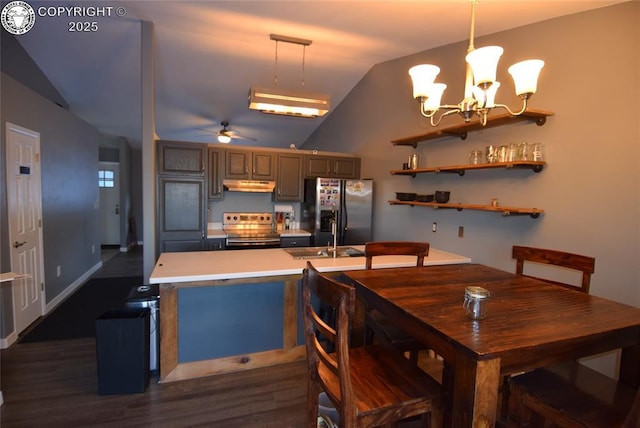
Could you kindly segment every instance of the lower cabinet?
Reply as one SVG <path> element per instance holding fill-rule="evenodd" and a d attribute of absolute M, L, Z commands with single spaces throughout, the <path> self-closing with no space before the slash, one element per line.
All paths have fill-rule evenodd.
<path fill-rule="evenodd" d="M 281 248 L 300 247 L 307 247 L 311 245 L 310 240 L 311 240 L 310 236 L 305 236 L 301 237 L 281 237 Z"/>
<path fill-rule="evenodd" d="M 206 242 L 206 250 L 208 251 L 225 250 L 226 244 L 226 240 L 223 238 L 216 238 L 214 239 L 207 239 Z"/>

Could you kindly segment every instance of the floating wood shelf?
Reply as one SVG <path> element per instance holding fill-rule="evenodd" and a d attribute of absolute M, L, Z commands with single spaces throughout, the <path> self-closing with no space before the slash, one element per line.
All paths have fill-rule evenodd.
<path fill-rule="evenodd" d="M 480 130 L 504 125 L 524 121 L 533 121 L 539 126 L 544 125 L 548 116 L 551 116 L 555 113 L 548 111 L 531 109 L 527 109 L 522 115 L 517 116 L 513 116 L 508 113 L 503 113 L 488 117 L 487 123 L 483 126 L 479 119 L 470 121 L 469 123 L 464 123 L 448 127 L 437 129 L 433 131 L 413 136 L 392 140 L 391 144 L 396 145 L 417 147 L 418 143 L 443 137 L 452 136 L 458 137 L 464 140 L 467 138 L 468 132 Z"/>
<path fill-rule="evenodd" d="M 441 166 L 404 170 L 392 170 L 389 172 L 393 175 L 409 175 L 413 177 L 417 174 L 426 173 L 456 173 L 461 176 L 464 176 L 466 170 L 490 169 L 502 168 L 509 169 L 530 169 L 537 173 L 541 172 L 546 164 L 546 162 L 540 161 L 514 161 L 512 162 L 503 162 L 476 164 Z"/>
<path fill-rule="evenodd" d="M 535 208 L 525 208 L 517 207 L 499 206 L 475 204 L 449 203 L 421 202 L 413 201 L 388 200 L 389 205 L 403 205 L 416 206 L 431 207 L 435 209 L 455 209 L 459 211 L 466 209 L 483 211 L 498 212 L 504 216 L 517 215 L 528 215 L 533 218 L 537 218 L 544 213 L 544 210 Z"/>

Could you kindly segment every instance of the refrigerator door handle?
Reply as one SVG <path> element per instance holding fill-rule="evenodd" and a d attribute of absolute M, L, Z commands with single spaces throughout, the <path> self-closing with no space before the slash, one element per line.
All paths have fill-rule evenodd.
<path fill-rule="evenodd" d="M 340 215 L 341 216 L 340 223 L 340 235 L 339 237 L 341 246 L 345 244 L 345 237 L 348 226 L 348 208 L 346 202 L 346 182 L 344 179 L 341 183 L 340 196 L 340 208 L 341 206 Z"/>

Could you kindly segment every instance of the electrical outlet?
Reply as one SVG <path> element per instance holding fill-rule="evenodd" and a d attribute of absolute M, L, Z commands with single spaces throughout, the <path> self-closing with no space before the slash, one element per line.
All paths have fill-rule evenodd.
<path fill-rule="evenodd" d="M 61 265 L 57 265 L 56 269 L 56 273 L 57 277 L 60 277 L 61 275 Z"/>
<path fill-rule="evenodd" d="M 92 245 L 91 250 L 92 248 L 92 254 L 95 254 L 95 245 Z"/>
<path fill-rule="evenodd" d="M 433 222 L 432 227 L 432 232 L 437 232 L 437 223 L 435 222 Z"/>
<path fill-rule="evenodd" d="M 458 231 L 458 236 L 459 238 L 463 238 L 464 236 L 464 228 L 463 226 L 459 226 Z"/>

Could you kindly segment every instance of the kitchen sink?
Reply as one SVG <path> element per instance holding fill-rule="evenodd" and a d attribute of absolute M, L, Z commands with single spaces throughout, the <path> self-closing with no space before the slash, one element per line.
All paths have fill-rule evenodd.
<path fill-rule="evenodd" d="M 330 258 L 333 257 L 333 252 L 332 248 L 322 247 L 305 247 L 301 248 L 289 248 L 284 250 L 294 258 L 298 260 Z M 364 252 L 351 247 L 344 247 L 342 246 L 337 248 L 337 257 L 359 257 L 364 256 Z"/>

